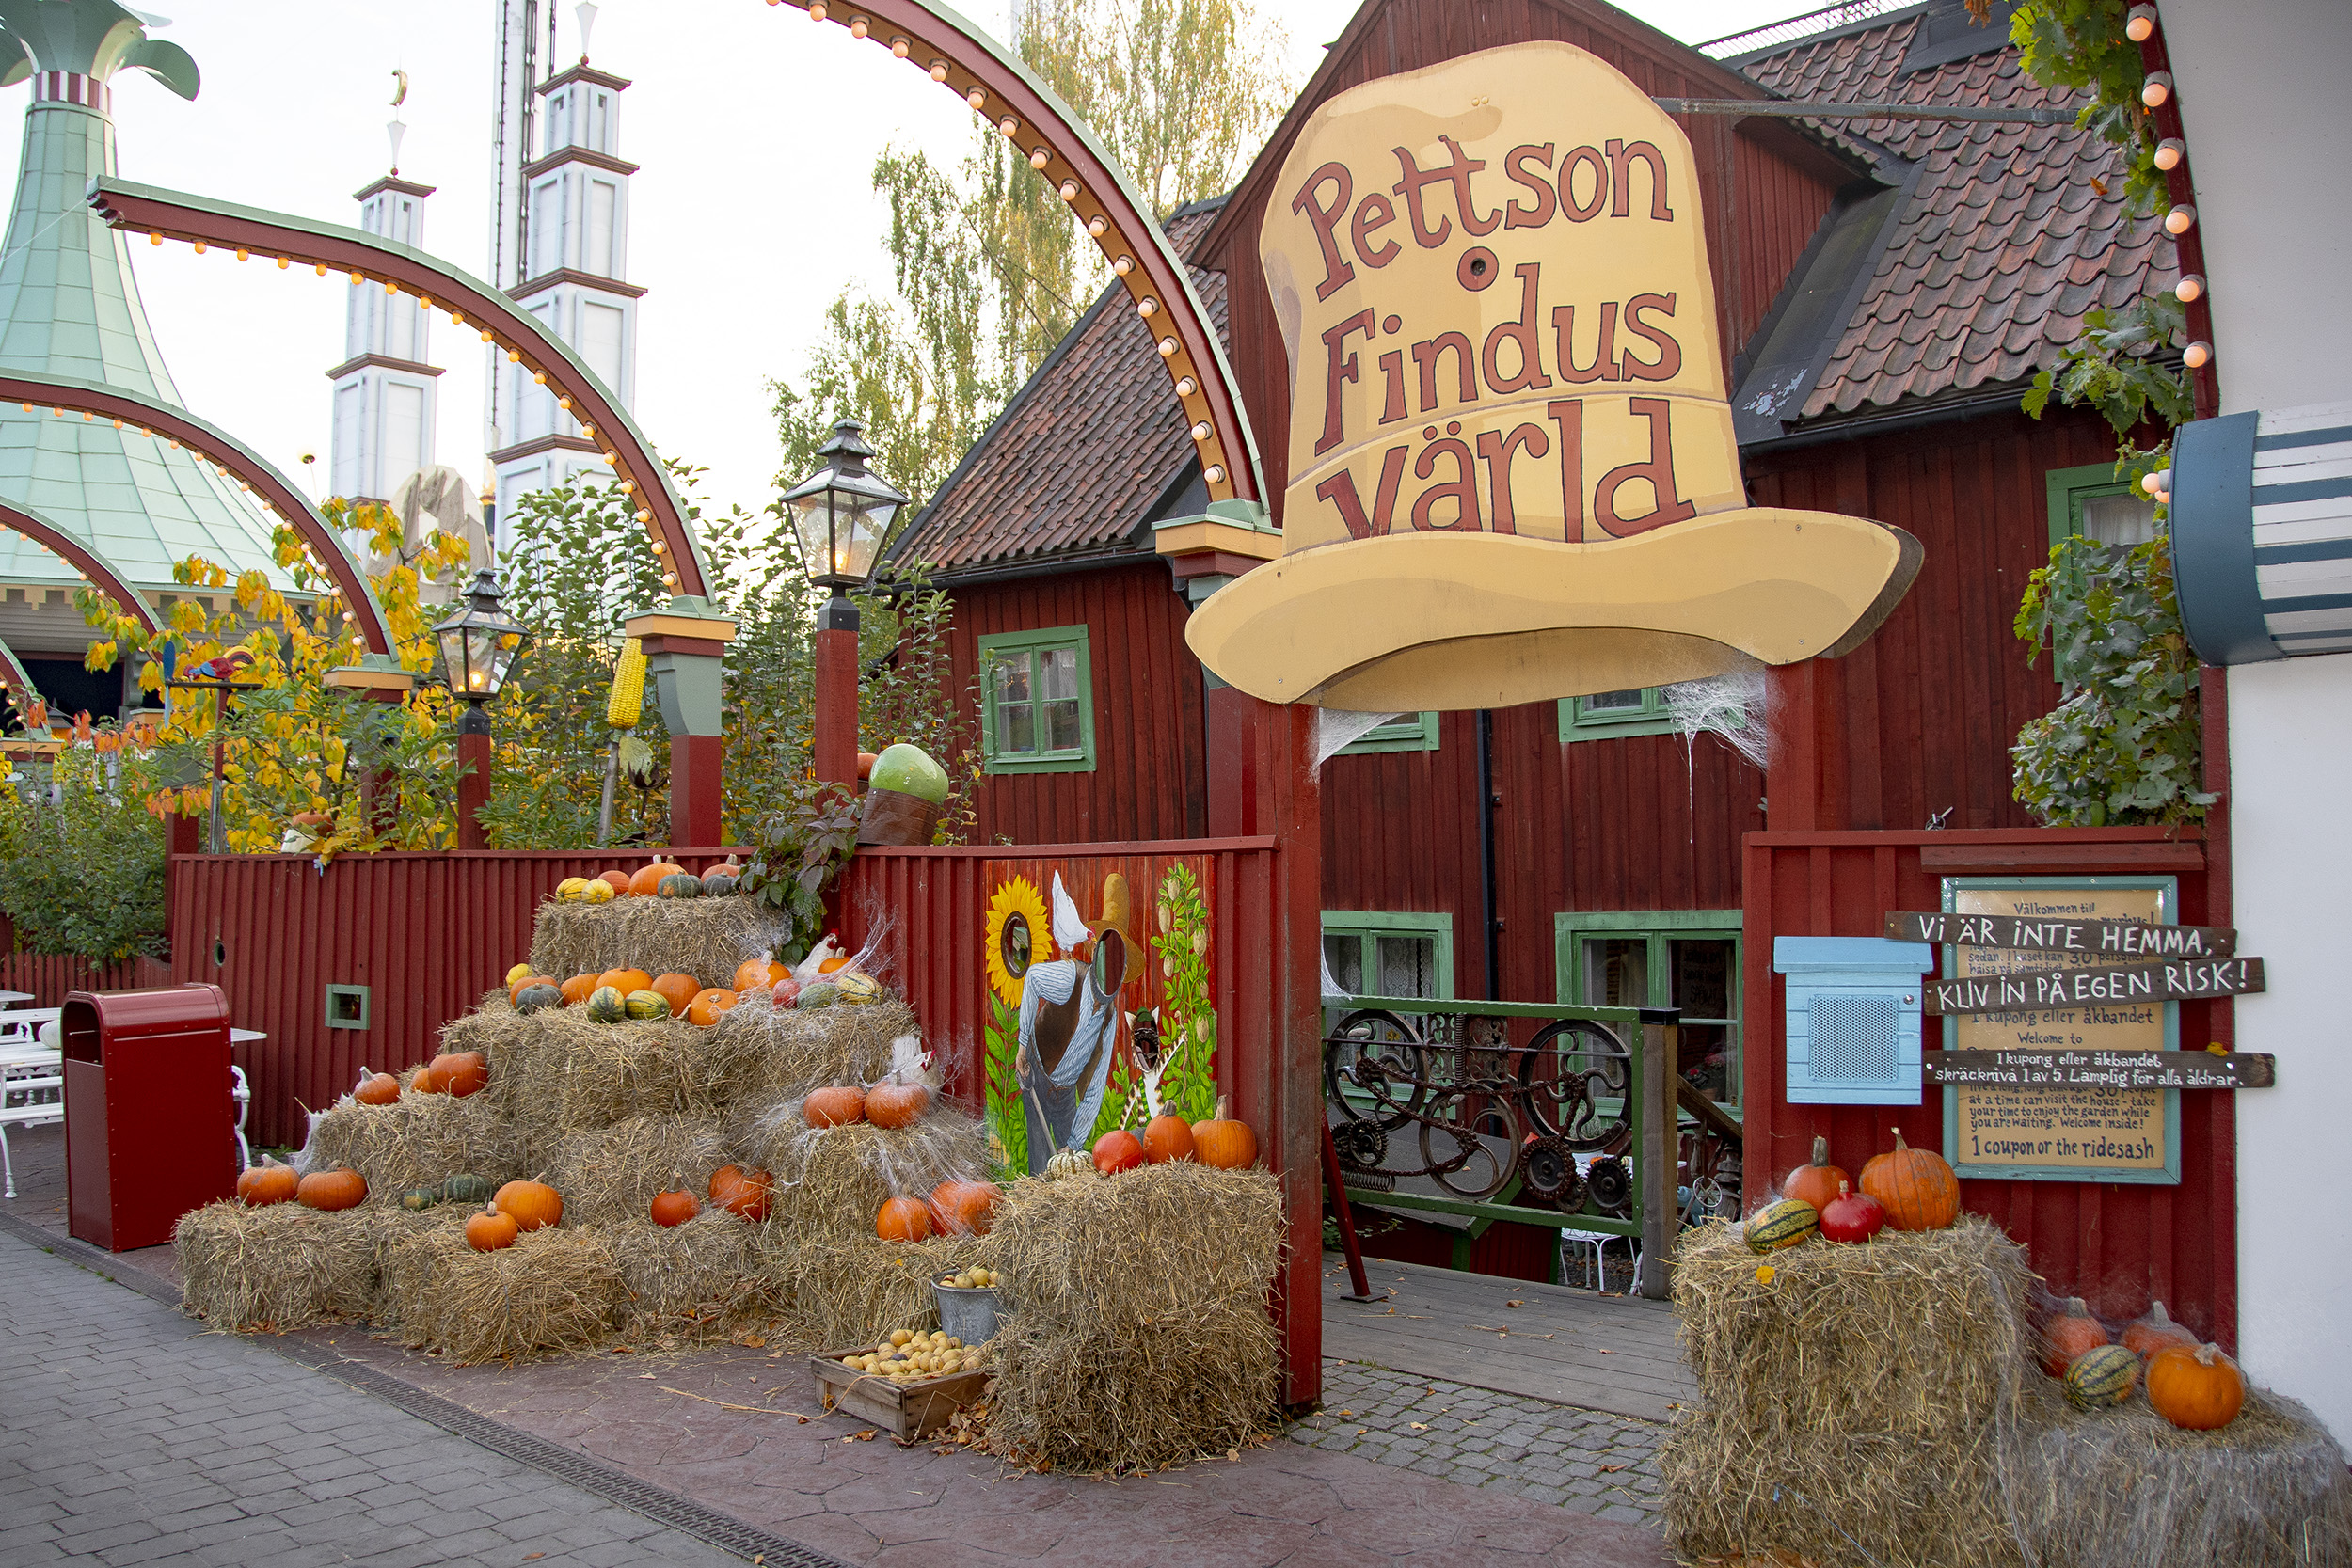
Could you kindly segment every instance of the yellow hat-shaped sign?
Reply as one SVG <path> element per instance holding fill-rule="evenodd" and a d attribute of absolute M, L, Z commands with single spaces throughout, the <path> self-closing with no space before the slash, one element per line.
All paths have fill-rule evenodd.
<path fill-rule="evenodd" d="M 1547 40 L 1491 50 L 1350 89 L 1323 103 L 1301 131 L 1269 202 L 1260 249 L 1290 359 L 1293 388 L 1284 555 L 1215 593 L 1189 620 L 1189 645 L 1221 679 L 1263 700 L 1375 711 L 1497 706 L 1661 684 L 1849 651 L 1878 626 L 1917 574 L 1919 546 L 1900 531 L 1853 516 L 1746 505 L 1724 374 L 1699 193 L 1691 148 L 1676 123 L 1626 77 L 1584 50 Z"/>

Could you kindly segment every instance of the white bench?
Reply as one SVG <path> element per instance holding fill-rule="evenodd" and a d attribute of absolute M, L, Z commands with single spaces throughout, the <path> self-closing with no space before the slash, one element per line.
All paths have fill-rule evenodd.
<path fill-rule="evenodd" d="M 15 1199 L 12 1162 L 6 1136 L 9 1126 L 36 1126 L 62 1120 L 64 1113 L 61 1054 L 14 1033 L 0 1040 L 0 1177 L 5 1177 L 5 1198 Z"/>

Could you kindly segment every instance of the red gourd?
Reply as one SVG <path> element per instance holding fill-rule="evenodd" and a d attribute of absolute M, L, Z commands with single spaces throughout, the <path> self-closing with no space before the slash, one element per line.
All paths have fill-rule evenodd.
<path fill-rule="evenodd" d="M 1101 1175 L 1109 1176 L 1142 1166 L 1147 1161 L 1143 1144 L 1132 1132 L 1122 1129 L 1111 1132 L 1096 1142 L 1091 1150 L 1093 1162 Z"/>
<path fill-rule="evenodd" d="M 1825 1241 L 1845 1243 L 1867 1243 L 1885 1226 L 1887 1217 L 1883 1206 L 1870 1195 L 1851 1193 L 1847 1181 L 1839 1180 L 1836 1195 L 1819 1210 L 1818 1230 Z"/>
<path fill-rule="evenodd" d="M 2051 1377 L 2063 1377 L 2069 1365 L 2086 1352 L 2112 1342 L 2106 1329 L 2090 1313 L 2082 1297 L 2068 1298 L 2045 1324 L 2042 1333 L 2042 1369 Z"/>

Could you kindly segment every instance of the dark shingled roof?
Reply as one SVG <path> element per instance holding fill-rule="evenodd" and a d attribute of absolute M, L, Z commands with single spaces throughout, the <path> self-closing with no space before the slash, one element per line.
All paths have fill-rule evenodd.
<path fill-rule="evenodd" d="M 1142 320 L 1123 307 L 1125 289 L 1117 283 L 1107 287 L 941 486 L 925 514 L 891 549 L 893 557 L 929 561 L 943 578 L 1043 558 L 1064 561 L 1091 554 L 1122 554 L 1193 467 L 1193 448 L 1182 409 Z M 1221 197 L 1180 208 L 1163 226 L 1180 256 L 1223 205 Z M 1226 337 L 1225 276 L 1195 268 L 1189 274 L 1215 330 Z"/>
<path fill-rule="evenodd" d="M 1875 120 L 1840 122 L 1823 129 L 1859 134 L 1899 158 L 1924 165 L 1871 277 L 1801 407 L 1805 420 L 2026 381 L 2074 338 L 2090 309 L 2118 307 L 2169 285 L 2178 276 L 2172 245 L 2156 219 L 2127 216 L 2120 170 L 2106 142 L 2072 126 Z M 2032 107 L 2080 107 L 2080 98 L 2040 87 L 2023 74 L 2015 49 L 2007 45 L 1905 74 L 1915 38 L 1958 5 L 1926 7 L 1735 63 L 1780 96 L 1795 99 Z"/>

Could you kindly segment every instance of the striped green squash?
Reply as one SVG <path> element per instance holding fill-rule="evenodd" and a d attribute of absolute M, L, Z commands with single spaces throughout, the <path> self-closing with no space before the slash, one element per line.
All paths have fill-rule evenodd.
<path fill-rule="evenodd" d="M 446 1178 L 439 1185 L 438 1192 L 442 1200 L 454 1203 L 481 1202 L 488 1200 L 495 1191 L 494 1184 L 486 1178 L 470 1174 L 456 1174 Z"/>
<path fill-rule="evenodd" d="M 432 1208 L 441 1201 L 440 1190 L 432 1186 L 416 1186 L 404 1191 L 400 1196 L 401 1207 L 407 1212 L 420 1212 Z"/>
<path fill-rule="evenodd" d="M 1812 1237 L 1819 1229 L 1819 1213 L 1813 1206 L 1794 1199 L 1782 1199 L 1760 1210 L 1746 1222 L 1743 1238 L 1752 1251 L 1764 1254 L 1796 1245 Z"/>
<path fill-rule="evenodd" d="M 2092 1410 L 2120 1403 L 2133 1392 L 2138 1376 L 2138 1359 L 2132 1351 L 2119 1344 L 2094 1347 L 2074 1359 L 2068 1367 L 2061 1383 L 2068 1401 L 2078 1409 Z"/>
<path fill-rule="evenodd" d="M 612 987 L 598 987 L 590 995 L 585 1004 L 587 1017 L 594 1022 L 603 1023 L 618 1022 L 628 1015 L 622 992 Z"/>
<path fill-rule="evenodd" d="M 652 990 L 631 991 L 625 1000 L 626 1014 L 629 1019 L 642 1021 L 666 1019 L 672 1016 L 672 1007 L 667 998 Z"/>

